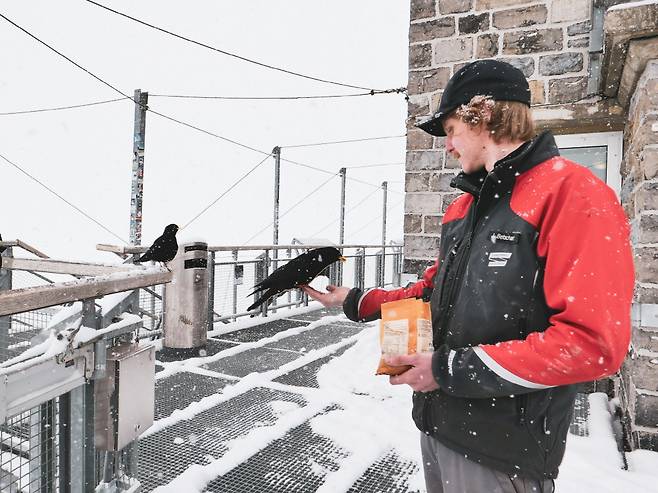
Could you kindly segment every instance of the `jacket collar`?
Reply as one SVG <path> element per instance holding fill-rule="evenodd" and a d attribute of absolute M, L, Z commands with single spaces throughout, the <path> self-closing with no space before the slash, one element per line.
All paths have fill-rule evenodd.
<path fill-rule="evenodd" d="M 559 155 L 559 151 L 551 131 L 545 131 L 528 141 L 507 156 L 495 163 L 493 171 L 489 173 L 483 168 L 471 174 L 461 172 L 451 181 L 450 186 L 471 194 L 478 198 L 483 184 L 488 175 L 495 176 L 501 184 L 507 185 L 510 190 L 515 180 L 518 175 L 551 158 Z"/>

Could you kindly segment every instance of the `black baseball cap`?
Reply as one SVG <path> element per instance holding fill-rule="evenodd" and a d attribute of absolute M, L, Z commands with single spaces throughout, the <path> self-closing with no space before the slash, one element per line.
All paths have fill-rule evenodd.
<path fill-rule="evenodd" d="M 473 62 L 463 67 L 453 75 L 446 85 L 437 111 L 428 119 L 418 124 L 417 127 L 432 135 L 439 136 L 445 136 L 442 120 L 461 105 L 469 103 L 474 96 L 490 96 L 496 101 L 516 101 L 524 103 L 530 108 L 530 92 L 529 85 L 524 75 L 520 70 L 508 63 L 499 60 L 486 59 Z"/>

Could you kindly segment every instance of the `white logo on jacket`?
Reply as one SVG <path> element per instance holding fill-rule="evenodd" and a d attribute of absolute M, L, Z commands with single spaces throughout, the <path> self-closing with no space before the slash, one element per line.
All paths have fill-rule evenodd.
<path fill-rule="evenodd" d="M 502 267 L 506 266 L 508 259 L 512 256 L 512 252 L 491 252 L 488 257 L 489 261 L 488 266 L 491 267 Z"/>

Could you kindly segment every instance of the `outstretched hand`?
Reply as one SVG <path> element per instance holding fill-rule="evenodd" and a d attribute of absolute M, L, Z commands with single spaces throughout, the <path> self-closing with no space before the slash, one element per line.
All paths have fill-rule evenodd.
<path fill-rule="evenodd" d="M 439 386 L 434 378 L 432 371 L 432 352 L 416 353 L 408 355 L 388 356 L 385 359 L 387 364 L 393 366 L 402 366 L 409 365 L 413 367 L 399 375 L 390 377 L 390 383 L 394 385 L 407 384 L 415 391 L 420 392 L 429 392 L 438 389 Z"/>
<path fill-rule="evenodd" d="M 307 285 L 303 285 L 299 287 L 311 298 L 319 302 L 326 307 L 332 307 L 341 306 L 350 290 L 350 288 L 341 286 L 327 285 L 327 293 L 323 293 Z"/>

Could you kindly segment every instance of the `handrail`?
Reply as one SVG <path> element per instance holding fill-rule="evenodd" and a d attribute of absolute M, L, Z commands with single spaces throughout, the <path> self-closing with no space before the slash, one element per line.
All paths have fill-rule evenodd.
<path fill-rule="evenodd" d="M 389 244 L 385 245 L 377 244 L 368 245 L 364 244 L 329 244 L 325 243 L 316 245 L 298 244 L 276 245 L 245 245 L 223 246 L 209 246 L 207 251 L 243 251 L 266 250 L 308 249 L 332 246 L 339 248 L 394 248 L 404 246 L 401 244 Z M 105 251 L 120 254 L 135 254 L 144 252 L 149 248 L 146 246 L 126 246 L 103 244 L 97 244 L 96 248 L 100 251 Z"/>
<path fill-rule="evenodd" d="M 17 239 L 12 241 L 0 241 L 0 247 L 19 247 L 43 259 L 49 259 L 49 257 L 34 247 L 22 241 L 22 240 Z"/>

